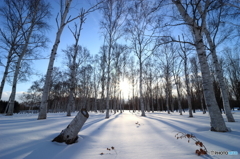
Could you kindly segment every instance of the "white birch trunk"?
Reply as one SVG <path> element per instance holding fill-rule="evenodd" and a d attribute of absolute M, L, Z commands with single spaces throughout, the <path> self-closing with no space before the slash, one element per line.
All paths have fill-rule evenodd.
<path fill-rule="evenodd" d="M 164 110 L 163 107 L 164 103 L 163 105 L 163 99 L 162 95 L 160 96 L 161 102 L 160 100 L 161 104 L 161 110 L 163 111 Z"/>
<path fill-rule="evenodd" d="M 171 84 L 169 80 L 170 80 L 169 77 L 170 79 L 169 75 L 170 77 L 169 73 L 169 69 L 168 66 L 164 69 L 166 69 L 166 78 L 165 76 L 166 80 L 165 78 L 166 82 L 166 87 L 165 91 L 166 95 L 166 105 L 168 114 L 170 114 L 169 98 L 171 98 L 169 96 L 170 92 L 170 88 Z"/>
<path fill-rule="evenodd" d="M 142 78 L 142 65 L 141 54 L 140 57 L 139 61 L 140 67 L 140 71 L 139 84 L 140 98 L 140 104 L 141 112 L 141 116 L 146 116 L 145 113 L 144 105 L 143 100 L 142 85 L 142 81 L 143 83 Z"/>
<path fill-rule="evenodd" d="M 122 104 L 121 91 L 120 92 L 120 101 L 119 99 L 120 112 L 121 114 L 123 112 L 122 105 Z"/>
<path fill-rule="evenodd" d="M 185 57 L 184 58 L 184 68 L 185 78 L 185 82 L 187 89 L 186 88 L 187 93 L 187 97 L 189 112 L 189 117 L 193 117 L 192 108 L 191 98 L 189 84 L 189 76 L 187 72 L 187 68 L 188 70 L 187 65 L 187 60 L 186 53 L 184 53 Z"/>
<path fill-rule="evenodd" d="M 211 130 L 216 131 L 223 132 L 228 131 L 220 111 L 218 107 L 217 102 L 215 97 L 212 83 L 210 79 L 211 79 L 211 77 L 208 64 L 207 62 L 207 58 L 206 53 L 204 49 L 205 47 L 203 43 L 202 37 L 201 37 L 198 35 L 196 35 L 196 41 L 198 41 L 196 48 L 197 48 L 198 55 L 201 68 L 203 84 L 204 96 L 207 107 L 208 108 L 211 121 Z"/>
<path fill-rule="evenodd" d="M 160 111 L 160 106 L 159 102 L 158 95 L 156 95 L 156 101 L 157 107 L 157 111 Z"/>
<path fill-rule="evenodd" d="M 187 64 L 188 64 L 188 58 L 186 53 L 185 44 L 183 49 L 182 45 L 181 44 L 181 48 L 183 55 L 181 55 L 182 58 L 184 62 L 184 71 L 185 81 L 187 96 L 188 105 L 189 113 L 189 117 L 193 117 L 192 107 L 191 98 L 189 84 L 189 76 Z"/>
<path fill-rule="evenodd" d="M 72 112 L 75 106 L 75 101 L 74 100 L 73 93 L 74 89 L 73 91 L 71 90 L 70 89 L 69 100 L 68 98 L 69 102 L 68 100 L 67 111 L 67 116 L 71 116 L 71 112 Z"/>
<path fill-rule="evenodd" d="M 77 142 L 78 138 L 78 134 L 84 124 L 88 118 L 89 116 L 88 111 L 87 113 L 86 109 L 81 109 L 75 117 L 65 129 L 56 137 L 52 140 L 52 142 L 56 141 L 57 142 L 61 142 L 59 143 L 65 142 L 67 144 L 72 144 L 76 142 Z"/>
<path fill-rule="evenodd" d="M 166 93 L 167 91 L 166 98 L 166 105 L 168 114 L 170 114 L 169 103 L 169 94 L 167 90 Z"/>
<path fill-rule="evenodd" d="M 101 95 L 100 110 L 103 114 L 105 109 L 106 109 L 105 102 L 105 71 L 106 57 L 104 49 L 103 51 L 103 55 L 101 61 L 101 66 L 100 64 L 102 73 L 101 76 Z"/>
<path fill-rule="evenodd" d="M 135 85 L 134 84 L 134 78 L 133 71 L 132 74 L 132 100 L 133 108 L 133 112 L 135 112 L 135 103 L 134 90 Z M 132 69 L 130 70 L 132 71 Z"/>
<path fill-rule="evenodd" d="M 206 112 L 206 111 L 204 107 L 204 103 L 203 96 L 202 87 L 201 80 L 199 80 L 198 75 L 198 68 L 197 63 L 194 59 L 192 62 L 193 71 L 194 69 L 193 73 L 195 77 L 194 80 L 196 81 L 197 93 L 198 98 L 200 102 L 203 113 L 204 115 Z"/>
<path fill-rule="evenodd" d="M 76 60 L 78 53 L 78 44 L 80 36 L 80 33 L 82 29 L 82 25 L 84 22 L 84 15 L 82 15 L 82 17 L 80 19 L 80 26 L 77 32 L 77 27 L 76 30 L 75 34 L 72 30 L 72 33 L 75 39 L 74 52 L 72 64 L 70 64 L 70 86 L 69 99 L 67 107 L 67 116 L 71 116 L 71 111 L 75 110 L 75 103 L 74 96 L 73 96 L 76 84 L 76 75 L 77 67 Z"/>
<path fill-rule="evenodd" d="M 216 47 L 212 39 L 211 38 L 210 34 L 206 27 L 205 26 L 204 31 L 205 34 L 210 47 L 211 52 L 213 60 L 213 65 L 214 63 L 215 70 L 219 84 L 221 92 L 223 103 L 224 108 L 225 112 L 228 122 L 235 122 L 233 115 L 232 115 L 230 106 L 229 102 L 229 98 L 225 82 L 224 83 L 223 73 L 218 61 L 218 59 L 216 51 Z"/>
<path fill-rule="evenodd" d="M 97 112 L 97 89 L 94 88 L 94 111 Z"/>
<path fill-rule="evenodd" d="M 8 110 L 6 115 L 10 116 L 13 115 L 14 108 L 14 104 L 16 93 L 17 81 L 20 69 L 22 59 L 24 54 L 22 53 L 18 59 L 16 67 L 14 74 L 13 82 L 12 86 L 12 90 L 11 95 L 9 101 Z"/>
<path fill-rule="evenodd" d="M 174 112 L 174 103 L 173 105 L 174 101 L 174 99 L 171 94 L 171 111 Z"/>
<path fill-rule="evenodd" d="M 152 89 L 152 79 L 154 79 L 152 78 L 152 73 L 150 72 L 150 97 L 151 97 L 151 107 L 152 107 L 152 113 L 154 113 L 154 103 L 153 103 L 153 89 Z M 151 71 L 151 70 L 150 70 Z"/>
<path fill-rule="evenodd" d="M 181 96 L 179 91 L 179 87 L 178 80 L 177 82 L 175 75 L 174 77 L 176 85 L 177 93 L 178 97 L 177 95 L 178 107 L 180 115 L 182 115 L 182 111 L 181 100 L 180 102 Z"/>
<path fill-rule="evenodd" d="M 146 92 L 146 95 L 144 99 L 146 107 L 147 107 L 147 112 L 150 112 L 150 99 L 149 94 L 148 96 Z"/>
<path fill-rule="evenodd" d="M 203 99 L 203 95 L 202 92 L 200 96 L 201 106 L 201 107 L 204 115 L 206 112 L 205 108 L 204 110 L 204 104 L 203 106 L 204 102 L 203 104 L 204 100 Z"/>
<path fill-rule="evenodd" d="M 75 81 L 76 73 L 76 58 L 78 51 L 77 46 L 75 46 L 74 54 L 73 59 L 73 63 L 71 67 L 70 83 L 70 89 L 68 102 L 67 109 L 67 116 L 71 116 L 71 110 L 72 112 L 75 108 L 75 103 L 74 96 L 73 96 L 75 88 L 75 84 L 76 80 Z"/>
<path fill-rule="evenodd" d="M 113 91 L 113 110 L 115 115 L 116 113 L 117 102 L 116 91 L 116 79 L 115 79 L 113 84 L 114 84 L 113 88 L 114 86 Z"/>
<path fill-rule="evenodd" d="M 154 104 L 153 95 L 151 98 L 152 109 L 152 113 L 154 113 Z"/>
<path fill-rule="evenodd" d="M 107 84 L 106 91 L 107 95 L 106 100 L 106 118 L 109 118 L 109 107 L 110 93 L 110 65 L 108 62 L 107 69 Z M 108 58 L 110 58 L 109 56 Z"/>
<path fill-rule="evenodd" d="M 30 28 L 29 26 L 29 31 L 27 32 L 27 36 L 25 38 L 25 43 L 23 47 L 23 49 L 17 61 L 16 68 L 14 74 L 13 80 L 12 89 L 11 95 L 9 101 L 9 105 L 8 110 L 6 115 L 13 115 L 14 105 L 15 98 L 16 94 L 16 90 L 18 77 L 20 71 L 21 65 L 22 60 L 24 56 L 27 51 L 28 46 L 29 44 L 30 38 L 32 34 L 33 30 L 33 28 L 35 24 L 31 24 Z M 25 34 L 24 32 L 23 34 Z"/>
<path fill-rule="evenodd" d="M 94 111 L 97 112 L 97 100 L 98 86 L 100 84 L 97 84 L 96 77 L 96 70 L 94 67 Z"/>
<path fill-rule="evenodd" d="M 4 73 L 2 79 L 0 89 L 0 100 L 2 98 L 2 94 L 5 83 L 8 73 L 8 72 L 10 65 L 12 53 L 12 47 L 9 52 L 7 60 L 7 64 L 6 64 Z"/>
<path fill-rule="evenodd" d="M 113 43 L 112 35 L 110 33 L 109 38 L 109 44 L 108 49 L 107 64 L 107 85 L 106 90 L 107 88 L 106 93 L 107 93 L 106 102 L 106 119 L 109 118 L 109 108 L 110 92 L 110 80 L 111 76 L 110 78 L 111 62 L 111 55 L 112 51 Z M 110 25 L 111 27 L 111 23 L 110 21 Z"/>
<path fill-rule="evenodd" d="M 211 123 L 210 123 L 212 132 L 213 131 L 224 132 L 228 131 L 223 118 L 218 107 L 217 102 L 215 97 L 212 83 L 211 78 L 209 67 L 207 62 L 207 58 L 205 48 L 205 46 L 203 42 L 203 37 L 201 33 L 201 29 L 187 13 L 187 12 L 181 3 L 181 1 L 179 0 L 176 1 L 172 0 L 172 1 L 176 6 L 179 12 L 184 20 L 188 25 L 192 31 L 194 37 L 196 50 L 198 55 L 202 76 L 202 82 L 204 94 L 205 101 L 209 112 Z"/>
<path fill-rule="evenodd" d="M 63 30 L 66 24 L 65 22 L 67 15 L 69 11 L 70 5 L 72 1 L 73 0 L 66 0 L 66 4 L 63 15 L 61 17 L 61 23 L 59 27 L 57 32 L 55 41 L 53 47 L 51 51 L 50 62 L 49 60 L 48 68 L 44 85 L 43 93 L 40 107 L 40 111 L 38 116 L 38 120 L 42 119 L 46 119 L 47 117 L 47 111 L 48 97 L 50 89 L 50 84 L 52 80 L 52 74 L 55 57 L 57 52 L 58 46 L 60 42 L 60 38 Z"/>

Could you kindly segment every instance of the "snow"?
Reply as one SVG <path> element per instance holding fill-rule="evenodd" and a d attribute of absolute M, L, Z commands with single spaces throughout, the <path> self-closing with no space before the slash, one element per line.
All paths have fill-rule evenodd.
<path fill-rule="evenodd" d="M 175 135 L 179 132 L 190 133 L 196 136 L 206 147 L 208 151 L 238 151 L 238 155 L 205 155 L 199 158 L 240 158 L 240 112 L 235 110 L 233 115 L 236 121 L 235 123 L 226 122 L 227 127 L 230 127 L 232 131 L 223 133 L 209 131 L 209 116 L 200 112 L 194 113 L 194 118 L 189 118 L 187 112 L 180 116 L 177 112 L 170 114 L 164 112 L 146 113 L 146 117 L 141 117 L 139 112 L 133 113 L 125 110 L 122 114 L 111 114 L 110 119 L 105 119 L 105 114 L 99 113 L 89 112 L 89 118 L 84 125 L 79 133 L 79 139 L 77 143 L 71 145 L 67 145 L 62 143 L 51 142 L 51 140 L 59 134 L 71 121 L 77 113 L 73 113 L 71 117 L 67 117 L 65 113 L 48 113 L 48 118 L 45 120 L 37 120 L 37 114 L 16 114 L 9 116 L 0 115 L 0 159 L 90 159 L 143 159 L 188 158 L 186 159 L 198 158 L 195 152 L 199 147 L 194 144 L 192 139 L 189 144 L 186 138 L 176 140 Z M 107 151 L 108 147 L 112 151 Z M 227 120 L 224 115 L 225 122 Z M 113 151 L 111 147 L 115 147 Z"/>

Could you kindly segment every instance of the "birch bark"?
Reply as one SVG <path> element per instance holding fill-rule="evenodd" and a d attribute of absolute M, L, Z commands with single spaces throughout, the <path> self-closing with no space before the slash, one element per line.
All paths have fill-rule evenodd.
<path fill-rule="evenodd" d="M 101 65 L 100 63 L 101 67 L 101 104 L 100 102 L 101 109 L 100 107 L 102 113 L 103 111 L 104 113 L 105 105 L 105 88 L 106 74 L 105 76 L 106 70 L 106 50 L 105 48 L 107 47 L 103 46 L 102 48 L 102 52 L 103 54 L 101 58 Z"/>
<path fill-rule="evenodd" d="M 13 115 L 14 108 L 14 104 L 16 93 L 17 81 L 20 69 L 22 58 L 23 60 L 24 53 L 22 52 L 18 59 L 16 67 L 14 74 L 13 82 L 12 86 L 11 97 L 10 95 L 8 110 L 6 115 L 10 116 Z"/>
<path fill-rule="evenodd" d="M 187 93 L 187 97 L 189 112 L 189 117 L 193 117 L 192 108 L 191 97 L 189 85 L 189 78 L 187 64 L 187 57 L 185 53 L 184 62 L 184 69 L 185 79 L 185 83 L 187 88 L 186 89 Z"/>
<path fill-rule="evenodd" d="M 14 105 L 15 98 L 16 94 L 16 90 L 18 77 L 20 71 L 21 65 L 22 60 L 25 54 L 27 53 L 31 37 L 34 29 L 38 22 L 42 18 L 40 14 L 40 17 L 37 16 L 39 16 L 38 13 L 42 11 L 37 9 L 39 8 L 35 7 L 37 8 L 33 8 L 34 10 L 33 12 L 29 11 L 25 19 L 20 19 L 20 25 L 19 23 L 22 33 L 23 41 L 24 43 L 22 47 L 22 49 L 18 50 L 22 53 L 18 53 L 18 57 L 15 70 L 13 79 L 12 90 L 11 95 L 9 101 L 9 105 L 8 110 L 6 115 L 13 115 Z M 35 3 L 30 5 L 29 7 L 34 7 L 40 5 L 40 2 L 38 1 Z M 30 24 L 30 26 L 26 28 L 25 27 L 29 22 Z M 20 12 L 19 12 L 19 14 L 24 14 Z M 42 7 L 41 9 L 43 9 Z M 17 51 L 16 49 L 15 51 Z"/>
<path fill-rule="evenodd" d="M 97 81 L 96 69 L 94 66 L 94 73 L 93 71 L 94 76 L 93 74 L 94 78 L 93 76 L 94 80 L 94 84 L 93 85 L 94 89 L 93 87 L 94 91 L 94 111 L 97 112 L 97 99 L 98 95 L 99 81 Z"/>
<path fill-rule="evenodd" d="M 15 98 L 16 94 L 16 90 L 18 77 L 20 71 L 21 65 L 22 60 L 27 51 L 31 35 L 32 35 L 33 30 L 34 26 L 37 23 L 32 23 L 30 27 L 29 26 L 29 31 L 27 33 L 27 37 L 26 35 L 24 41 L 25 43 L 23 47 L 23 51 L 22 49 L 21 52 L 18 58 L 15 71 L 14 74 L 13 82 L 12 86 L 12 90 L 11 95 L 9 101 L 9 105 L 8 110 L 6 115 L 13 115 L 14 105 Z M 24 32 L 23 34 L 25 34 Z"/>
<path fill-rule="evenodd" d="M 145 113 L 144 103 L 143 98 L 143 94 L 142 85 L 143 81 L 142 74 L 142 62 L 143 64 L 142 59 L 142 55 L 141 54 L 143 53 L 140 53 L 139 60 L 140 70 L 139 85 L 140 100 L 140 106 L 141 112 L 141 116 L 146 116 Z"/>
<path fill-rule="evenodd" d="M 11 58 L 13 50 L 11 49 L 10 49 L 7 60 L 7 64 L 6 64 L 2 79 L 0 89 L 0 100 L 2 98 L 2 94 L 5 83 L 8 73 L 9 68 L 10 66 Z"/>
<path fill-rule="evenodd" d="M 7 61 L 2 79 L 0 89 L 0 98 L 1 100 L 3 90 L 7 76 L 9 72 L 10 63 L 13 62 L 14 54 L 14 50 L 15 50 L 19 47 L 18 42 L 24 37 L 21 35 L 21 31 L 22 27 L 19 26 L 22 20 L 23 19 L 13 19 L 13 17 L 17 18 L 21 13 L 17 13 L 15 10 L 16 7 L 18 7 L 16 2 L 14 6 L 11 4 L 15 2 L 13 1 L 5 1 L 5 2 L 4 6 L 0 9 L 1 15 L 4 19 L 2 20 L 6 21 L 6 30 L 4 30 L 0 29 L 0 33 L 2 37 L 3 42 L 5 43 L 7 47 L 9 46 Z M 7 35 L 10 34 L 10 36 Z M 18 21 L 17 23 L 15 22 Z M 1 60 L 0 62 L 1 64 Z"/>
<path fill-rule="evenodd" d="M 170 114 L 169 103 L 169 96 L 170 92 L 169 89 L 170 85 L 169 87 L 170 83 L 168 77 L 167 78 L 168 80 L 166 82 L 166 86 L 165 90 L 166 94 L 166 105 L 168 114 Z"/>
<path fill-rule="evenodd" d="M 81 16 L 79 18 L 80 22 L 79 29 L 76 23 L 75 26 L 75 31 L 73 31 L 69 28 L 73 35 L 75 40 L 74 48 L 73 52 L 74 52 L 72 56 L 70 53 L 70 58 L 72 58 L 72 63 L 69 63 L 70 67 L 70 86 L 69 99 L 67 107 L 67 116 L 71 116 L 71 110 L 72 112 L 75 108 L 75 105 L 74 94 L 76 83 L 76 76 L 77 66 L 78 68 L 76 61 L 79 51 L 79 46 L 78 44 L 80 37 L 83 23 L 85 22 L 85 14 L 83 10 L 82 9 Z M 71 62 L 71 60 L 68 61 Z"/>
<path fill-rule="evenodd" d="M 101 22 L 101 26 L 104 31 L 103 36 L 104 34 L 104 39 L 108 48 L 107 55 L 107 74 L 106 93 L 106 118 L 109 118 L 109 110 L 110 106 L 109 105 L 110 95 L 111 89 L 110 91 L 111 74 L 110 74 L 112 69 L 111 66 L 112 56 L 114 48 L 114 46 L 117 42 L 117 41 L 122 35 L 121 30 L 123 23 L 123 19 L 126 18 L 122 16 L 125 14 L 125 1 L 123 0 L 117 0 L 119 1 L 111 0 L 107 0 L 103 2 L 102 10 L 101 10 L 103 14 L 103 19 Z"/>
<path fill-rule="evenodd" d="M 193 34 L 194 40 L 195 45 L 198 56 L 201 69 L 202 77 L 202 82 L 204 94 L 205 101 L 209 112 L 211 123 L 210 122 L 211 130 L 213 131 L 224 132 L 228 131 L 223 118 L 218 107 L 217 102 L 215 97 L 212 83 L 211 78 L 209 67 L 207 61 L 207 57 L 205 49 L 205 46 L 203 42 L 203 36 L 201 30 L 202 30 L 201 26 L 198 26 L 192 17 L 190 17 L 186 10 L 183 6 L 180 0 L 172 0 L 172 1 L 176 6 L 179 12 L 183 19 L 187 24 L 190 28 Z M 206 2 L 207 6 L 209 1 Z"/>
<path fill-rule="evenodd" d="M 224 83 L 223 73 L 218 61 L 218 59 L 216 51 L 216 46 L 211 37 L 210 33 L 206 27 L 206 25 L 203 30 L 205 34 L 210 47 L 211 53 L 213 59 L 213 63 L 215 68 L 216 74 L 219 84 L 221 92 L 223 103 L 224 108 L 225 112 L 228 122 L 235 122 L 233 115 L 232 115 L 230 106 L 229 102 L 229 98 L 225 82 Z"/>
<path fill-rule="evenodd" d="M 217 55 L 216 50 L 216 46 L 214 40 L 217 33 L 220 21 L 220 19 L 219 17 L 222 15 L 216 15 L 218 16 L 219 20 L 216 23 L 216 29 L 215 36 L 212 38 L 210 33 L 207 27 L 206 20 L 206 16 L 203 16 L 202 21 L 203 21 L 202 23 L 203 31 L 206 37 L 208 44 L 209 44 L 212 57 L 215 70 L 216 74 L 219 84 L 222 97 L 223 103 L 224 108 L 225 112 L 228 122 L 235 122 L 234 118 L 231 112 L 231 110 L 229 102 L 229 98 L 225 82 L 224 81 L 222 70 L 219 64 Z M 197 7 L 198 11 L 202 14 L 204 13 L 202 10 L 201 6 L 199 4 L 199 7 Z"/>
<path fill-rule="evenodd" d="M 180 44 L 181 52 L 184 54 L 179 54 L 183 60 L 184 66 L 184 71 L 185 81 L 184 81 L 186 86 L 187 98 L 189 113 L 189 117 L 193 117 L 192 105 L 191 98 L 191 93 L 189 83 L 190 85 L 188 66 L 188 60 L 187 53 L 186 49 L 187 51 L 185 44 L 182 46 L 180 42 Z M 183 35 L 183 39 L 184 41 L 184 37 Z"/>
<path fill-rule="evenodd" d="M 52 140 L 52 142 L 56 141 L 57 142 L 61 142 L 59 143 L 65 142 L 67 144 L 72 144 L 76 142 L 77 142 L 78 138 L 78 134 L 84 124 L 88 118 L 89 116 L 88 111 L 87 113 L 86 109 L 81 109 L 75 117 L 65 129 L 56 137 Z"/>
<path fill-rule="evenodd" d="M 61 20 L 60 25 L 56 34 L 55 42 L 54 43 L 53 48 L 52 48 L 49 62 L 47 71 L 46 78 L 44 85 L 43 93 L 40 107 L 40 111 L 38 116 L 38 120 L 42 119 L 46 119 L 47 117 L 47 110 L 48 98 L 50 87 L 52 76 L 53 67 L 55 58 L 57 52 L 58 46 L 60 42 L 61 35 L 66 24 L 65 20 L 66 22 L 67 15 L 69 11 L 72 0 L 66 0 L 66 2 L 63 14 L 61 16 Z"/>
<path fill-rule="evenodd" d="M 177 92 L 177 97 L 178 107 L 180 115 L 182 115 L 182 111 L 181 100 L 180 89 L 179 91 L 180 87 L 179 89 L 180 81 L 179 79 L 176 79 L 180 77 L 177 76 L 176 78 L 175 72 L 174 74 L 174 78 L 176 86 Z"/>
<path fill-rule="evenodd" d="M 107 84 L 106 89 L 106 117 L 104 118 L 109 118 L 109 107 L 110 93 L 110 69 L 111 57 L 110 59 L 111 55 L 111 46 L 109 46 L 108 55 L 107 60 L 108 58 L 107 67 L 107 81 L 106 86 Z M 111 37 L 110 40 L 111 41 Z M 111 42 L 109 43 L 111 44 Z"/>

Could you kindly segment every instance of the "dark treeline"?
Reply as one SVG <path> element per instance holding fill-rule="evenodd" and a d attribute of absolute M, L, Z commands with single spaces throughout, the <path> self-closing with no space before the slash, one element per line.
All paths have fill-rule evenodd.
<path fill-rule="evenodd" d="M 14 103 L 14 113 L 18 113 L 22 110 L 26 110 L 30 108 L 23 106 L 25 105 L 22 105 L 16 101 Z M 6 113 L 7 109 L 6 109 L 8 104 L 10 103 L 8 101 L 4 101 L 0 100 L 0 113 Z"/>

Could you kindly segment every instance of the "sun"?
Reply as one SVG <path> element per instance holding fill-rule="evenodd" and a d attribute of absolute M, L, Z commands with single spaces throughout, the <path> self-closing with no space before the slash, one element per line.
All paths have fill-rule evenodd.
<path fill-rule="evenodd" d="M 128 80 L 124 78 L 125 79 L 121 80 L 119 86 L 120 84 L 120 89 L 122 97 L 122 98 L 127 99 L 128 99 L 128 98 L 130 91 L 130 85 Z"/>

